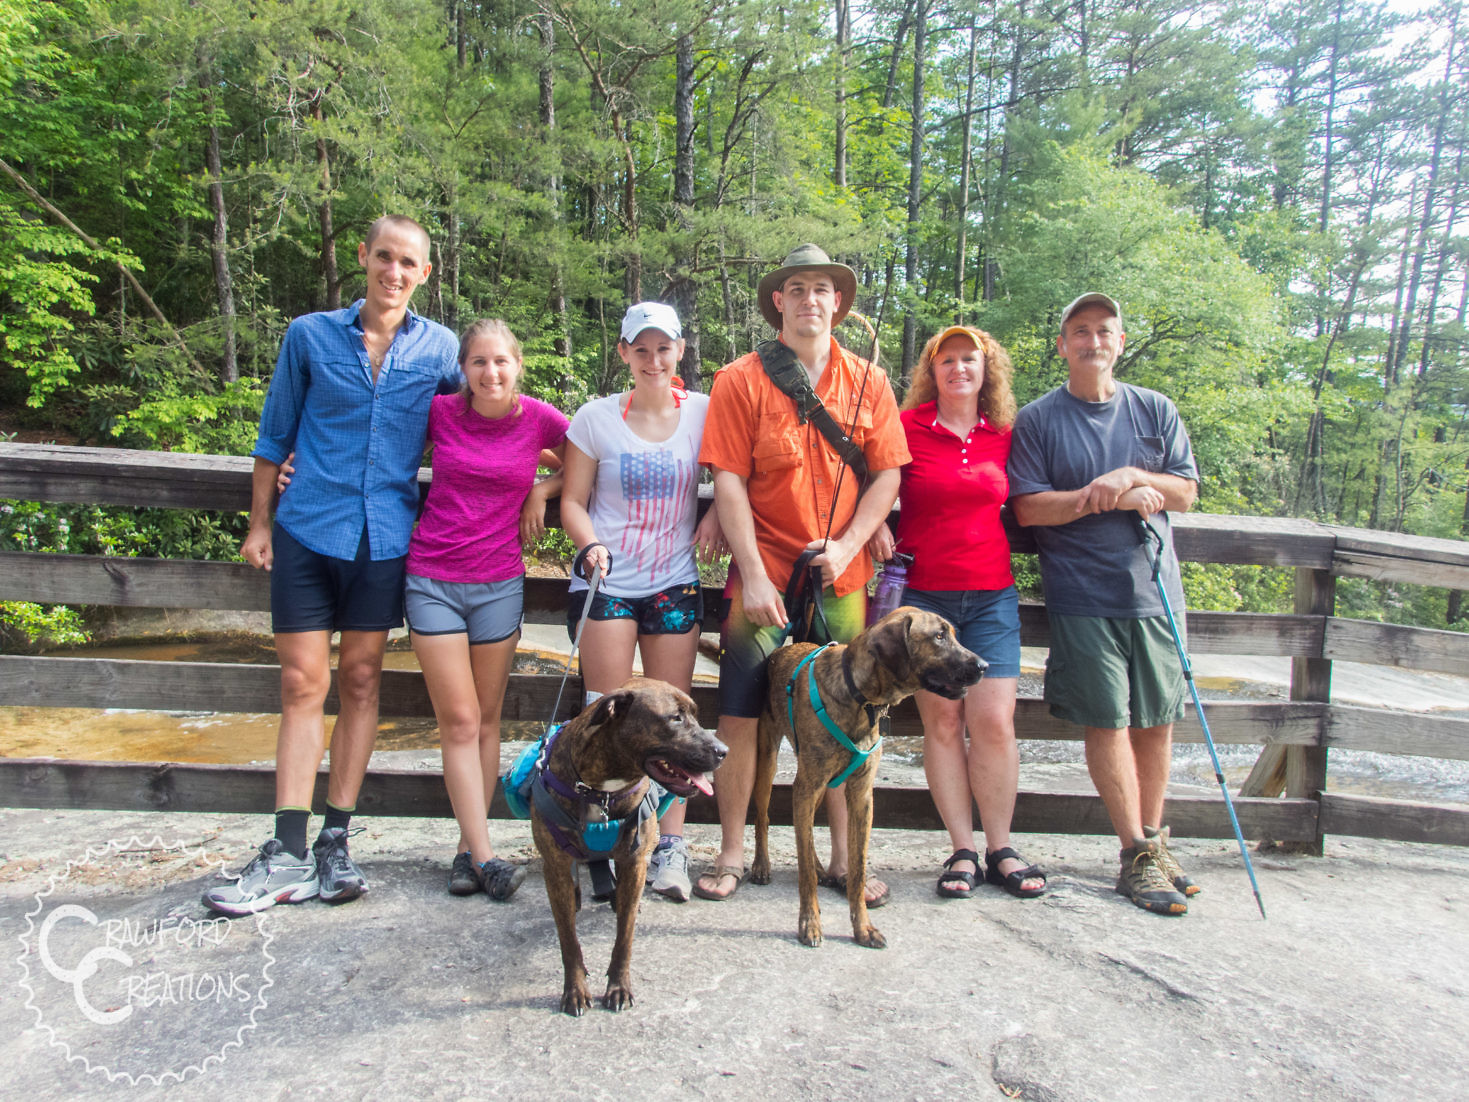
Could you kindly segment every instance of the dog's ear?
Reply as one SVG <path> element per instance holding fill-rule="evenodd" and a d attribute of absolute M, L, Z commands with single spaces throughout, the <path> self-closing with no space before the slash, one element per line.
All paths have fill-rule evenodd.
<path fill-rule="evenodd" d="M 630 701 L 630 695 L 624 690 L 617 690 L 602 696 L 596 701 L 592 711 L 588 718 L 588 725 L 594 727 L 603 725 L 625 713 Z"/>
<path fill-rule="evenodd" d="M 880 673 L 884 672 L 900 683 L 908 681 L 911 675 L 909 636 L 913 618 L 913 608 L 902 610 L 902 615 L 892 614 L 867 633 L 870 651 Z"/>

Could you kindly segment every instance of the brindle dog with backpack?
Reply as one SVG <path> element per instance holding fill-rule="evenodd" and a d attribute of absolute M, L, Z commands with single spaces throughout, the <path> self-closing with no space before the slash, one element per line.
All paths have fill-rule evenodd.
<path fill-rule="evenodd" d="M 789 737 L 797 753 L 797 771 L 792 790 L 792 815 L 797 853 L 800 908 L 797 937 L 806 946 L 820 946 L 822 935 L 817 889 L 820 871 L 813 838 L 815 809 L 825 787 L 845 786 L 848 826 L 849 870 L 846 887 L 855 941 L 869 948 L 884 948 L 885 938 L 870 922 L 864 894 L 873 802 L 872 787 L 881 753 L 880 723 L 890 708 L 921 688 L 949 699 L 959 699 L 982 677 L 986 663 L 960 644 L 950 623 L 934 614 L 903 605 L 844 645 L 799 643 L 777 649 L 768 660 L 769 694 L 758 724 L 758 746 L 754 788 L 756 849 L 748 880 L 759 885 L 770 882 L 769 805 L 781 738 Z"/>
<path fill-rule="evenodd" d="M 576 930 L 576 913 L 581 906 L 576 864 L 608 856 L 608 847 L 589 843 L 591 832 L 612 829 L 616 836 L 609 853 L 617 874 L 613 902 L 617 917 L 617 930 L 602 1005 L 615 1012 L 632 1003 L 630 964 L 635 924 L 649 857 L 657 841 L 657 807 L 663 788 L 679 796 L 713 793 L 708 774 L 724 760 L 727 748 L 698 722 L 696 707 L 689 696 L 665 682 L 635 676 L 613 693 L 604 695 L 559 729 L 548 741 L 529 791 L 533 836 L 543 861 L 546 890 L 559 937 L 564 971 L 561 1011 L 580 1017 L 591 1004 L 583 956 Z"/>

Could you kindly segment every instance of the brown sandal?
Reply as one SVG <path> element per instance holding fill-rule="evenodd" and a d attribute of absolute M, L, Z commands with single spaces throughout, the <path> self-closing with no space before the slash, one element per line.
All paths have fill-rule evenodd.
<path fill-rule="evenodd" d="M 716 864 L 713 869 L 701 875 L 693 886 L 692 891 L 695 896 L 712 901 L 726 901 L 736 893 L 746 874 L 746 870 L 739 866 Z M 721 894 L 715 890 L 725 877 L 734 878 L 735 884 L 728 892 Z M 713 887 L 705 888 L 702 883 L 707 880 L 712 880 Z"/>

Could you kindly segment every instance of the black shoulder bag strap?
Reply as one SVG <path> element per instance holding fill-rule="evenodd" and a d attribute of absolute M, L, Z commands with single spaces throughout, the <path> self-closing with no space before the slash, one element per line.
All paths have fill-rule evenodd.
<path fill-rule="evenodd" d="M 759 342 L 756 348 L 763 369 L 777 388 L 794 402 L 800 423 L 812 423 L 852 471 L 862 487 L 868 481 L 868 468 L 861 450 L 838 424 L 815 394 L 806 371 L 790 348 L 778 340 Z"/>

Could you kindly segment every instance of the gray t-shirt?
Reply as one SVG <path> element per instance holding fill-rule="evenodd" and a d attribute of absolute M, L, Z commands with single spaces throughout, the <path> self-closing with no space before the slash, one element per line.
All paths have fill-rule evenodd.
<path fill-rule="evenodd" d="M 1173 402 L 1157 392 L 1119 382 L 1114 396 L 1098 404 L 1077 399 L 1063 385 L 1022 408 L 1015 421 L 1008 470 L 1011 497 L 1043 491 L 1077 491 L 1102 474 L 1127 465 L 1198 481 L 1198 473 L 1186 432 Z M 1047 610 L 1062 614 L 1134 619 L 1163 614 L 1163 607 L 1151 578 L 1151 552 L 1141 544 L 1136 512 L 1115 510 L 1081 517 L 1064 525 L 1031 527 L 1037 545 Z M 1150 522 L 1163 538 L 1163 579 L 1176 618 L 1183 617 L 1183 595 L 1167 512 L 1156 514 Z"/>

